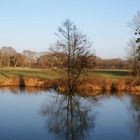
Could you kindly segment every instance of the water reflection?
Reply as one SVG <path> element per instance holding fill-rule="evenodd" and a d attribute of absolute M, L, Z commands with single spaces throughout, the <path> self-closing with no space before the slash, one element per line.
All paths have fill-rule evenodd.
<path fill-rule="evenodd" d="M 9 87 L 5 86 L 7 87 L 0 87 L 0 92 L 7 93 L 5 92 L 9 92 L 13 94 L 25 94 L 29 95 L 34 94 L 39 94 L 43 92 L 47 92 L 48 90 L 48 92 L 52 90 L 51 89 L 43 88 L 28 87 L 20 86 L 21 87 L 13 86 L 7 86 Z"/>
<path fill-rule="evenodd" d="M 140 96 L 129 95 L 124 93 L 109 93 L 95 94 L 91 97 L 82 97 L 78 95 L 72 94 L 59 94 L 53 90 L 49 91 L 39 90 L 35 88 L 27 88 L 23 91 L 15 87 L 10 87 L 10 89 L 6 88 L 0 90 L 0 139 L 5 140 L 26 140 L 37 140 L 56 139 L 79 140 L 84 139 L 93 140 L 91 139 L 100 140 L 105 139 L 120 140 L 124 139 L 129 140 L 140 140 Z"/>
<path fill-rule="evenodd" d="M 57 95 L 57 97 L 49 104 L 43 105 L 41 109 L 41 111 L 42 115 L 47 117 L 47 119 L 46 124 L 50 132 L 54 134 L 58 137 L 59 136 L 64 139 L 68 140 L 87 139 L 88 135 L 89 137 L 91 132 L 92 134 L 95 127 L 96 112 L 92 111 L 94 110 L 91 111 L 91 104 L 90 102 L 86 102 L 79 96 L 75 96 L 71 94 L 67 94 L 69 95 Z M 94 101 L 96 104 L 96 100 L 92 100 L 92 104 Z"/>
<path fill-rule="evenodd" d="M 131 127 L 131 130 L 135 136 L 136 138 L 140 139 L 140 96 L 135 96 L 137 95 L 133 96 L 132 97 L 130 107 L 130 112 L 132 116 L 133 119 L 132 119 L 130 127 L 131 126 L 130 129 Z"/>

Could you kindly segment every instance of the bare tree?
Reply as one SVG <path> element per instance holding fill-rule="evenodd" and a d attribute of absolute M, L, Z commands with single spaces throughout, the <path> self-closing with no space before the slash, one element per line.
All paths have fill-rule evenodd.
<path fill-rule="evenodd" d="M 40 56 L 37 61 L 38 61 L 38 63 L 42 66 L 40 67 L 44 69 L 47 68 L 48 64 L 48 61 L 47 54 Z"/>
<path fill-rule="evenodd" d="M 57 45 L 57 49 L 52 49 L 54 53 L 63 53 L 66 57 L 64 64 L 66 67 L 67 76 L 66 79 L 69 92 L 70 91 L 74 90 L 82 71 L 83 71 L 86 66 L 89 62 L 91 55 L 90 50 L 91 44 L 89 41 L 89 40 L 85 34 L 81 33 L 75 25 L 68 19 L 62 24 L 63 25 L 58 27 L 58 33 L 56 34 L 59 38 Z M 58 57 L 60 56 L 59 54 Z"/>
<path fill-rule="evenodd" d="M 133 63 L 131 64 L 132 66 L 131 67 L 133 74 L 134 75 L 138 75 L 140 71 L 140 64 L 138 60 L 138 55 L 137 51 L 138 47 L 136 42 L 135 39 L 131 39 L 128 43 L 128 58 L 129 62 Z"/>
<path fill-rule="evenodd" d="M 140 43 L 140 12 L 137 12 L 137 13 L 133 18 L 131 23 L 130 24 L 131 27 L 134 31 L 135 36 L 136 34 L 136 43 Z"/>
<path fill-rule="evenodd" d="M 66 59 L 67 57 L 59 47 L 57 43 L 56 45 L 50 47 L 50 53 L 51 55 L 50 59 L 54 65 L 56 67 L 61 69 L 66 68 L 66 64 L 64 63 L 66 63 Z"/>
<path fill-rule="evenodd" d="M 13 57 L 16 53 L 16 50 L 14 48 L 10 47 L 2 47 L 0 50 L 1 62 L 1 66 L 4 67 L 9 67 L 10 65 L 11 60 L 10 60 L 12 55 Z"/>
<path fill-rule="evenodd" d="M 138 12 L 136 16 L 134 16 L 130 25 L 134 32 L 135 38 L 136 38 L 135 41 L 130 41 L 129 45 L 131 46 L 131 56 L 133 56 L 133 73 L 137 76 L 139 76 L 140 74 L 140 12 Z"/>
<path fill-rule="evenodd" d="M 15 53 L 15 55 L 11 56 L 11 62 L 12 66 L 16 66 L 14 67 L 19 66 L 24 66 L 24 62 L 25 58 L 23 54 L 19 53 Z"/>
<path fill-rule="evenodd" d="M 37 53 L 33 51 L 27 50 L 25 50 L 22 52 L 26 59 L 25 60 L 25 66 L 30 68 L 32 64 L 36 62 L 37 58 Z"/>

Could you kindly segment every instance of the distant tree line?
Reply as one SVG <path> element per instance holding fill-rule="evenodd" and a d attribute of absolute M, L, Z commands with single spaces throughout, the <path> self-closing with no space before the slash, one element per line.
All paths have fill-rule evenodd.
<path fill-rule="evenodd" d="M 49 69 L 49 68 L 53 69 L 58 68 L 65 68 L 66 66 L 67 65 L 62 62 L 65 60 L 66 55 L 62 52 L 53 52 L 50 50 L 51 51 L 41 52 L 37 52 L 29 50 L 25 50 L 21 52 L 17 52 L 13 47 L 5 46 L 0 48 L 0 68 L 7 67 L 21 67 L 36 68 Z M 95 64 L 94 65 L 95 58 L 94 56 L 90 58 L 90 61 L 89 64 L 85 67 L 89 68 L 93 68 Z"/>
<path fill-rule="evenodd" d="M 97 57 L 96 59 L 96 63 L 95 68 L 98 69 L 131 69 L 132 65 L 132 64 L 129 59 L 114 58 L 108 59 L 104 59 Z"/>
<path fill-rule="evenodd" d="M 60 69 L 67 67 L 65 66 L 67 65 L 62 62 L 65 60 L 65 54 L 61 52 L 54 52 L 50 50 L 51 51 L 41 52 L 37 52 L 29 50 L 25 50 L 19 53 L 12 47 L 8 47 L 4 46 L 6 47 L 1 47 L 0 52 L 0 68 L 7 67 L 24 67 L 32 68 L 51 69 L 61 68 Z M 133 63 L 131 59 L 124 60 L 124 59 L 117 58 L 109 59 L 103 59 L 94 55 L 93 55 L 89 58 L 89 62 L 86 64 L 86 68 L 89 69 L 97 68 L 98 69 L 131 69 L 133 65 Z"/>

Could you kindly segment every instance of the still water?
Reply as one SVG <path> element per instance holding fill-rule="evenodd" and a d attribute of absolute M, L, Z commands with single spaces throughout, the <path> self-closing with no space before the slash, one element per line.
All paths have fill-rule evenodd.
<path fill-rule="evenodd" d="M 46 91 L 23 90 L 11 89 L 0 90 L 0 140 L 56 140 L 54 139 L 61 140 L 81 140 L 79 139 L 96 140 L 140 140 L 140 96 L 133 95 L 121 93 L 107 94 L 102 94 L 91 97 L 69 96 L 64 95 L 56 93 L 54 90 Z"/>

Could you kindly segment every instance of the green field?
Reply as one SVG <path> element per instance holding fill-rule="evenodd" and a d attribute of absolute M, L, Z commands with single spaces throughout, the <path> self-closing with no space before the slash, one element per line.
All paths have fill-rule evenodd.
<path fill-rule="evenodd" d="M 87 70 L 85 73 L 85 75 L 89 78 L 100 78 L 101 80 L 101 78 L 116 79 L 129 77 L 131 72 L 130 70 L 126 70 L 114 69 L 95 69 L 91 70 Z"/>
<path fill-rule="evenodd" d="M 4 78 L 19 77 L 19 76 L 26 77 L 30 77 L 48 79 L 57 79 L 63 76 L 64 76 L 64 72 L 59 73 L 61 72 L 58 70 L 53 70 L 49 69 L 45 70 L 41 69 L 36 69 L 14 68 L 4 68 L 0 69 L 0 78 Z M 115 79 L 128 77 L 130 73 L 130 71 L 126 70 L 104 70 L 99 69 L 93 70 L 95 69 L 89 69 L 91 70 L 86 70 L 82 73 L 82 77 L 87 78 L 104 78 Z"/>
<path fill-rule="evenodd" d="M 18 77 L 22 76 L 23 77 L 32 77 L 36 78 L 51 79 L 56 79 L 60 77 L 59 72 L 55 70 L 48 70 L 36 69 L 32 69 L 16 68 L 4 68 L 0 70 L 0 78 L 5 78 Z"/>

